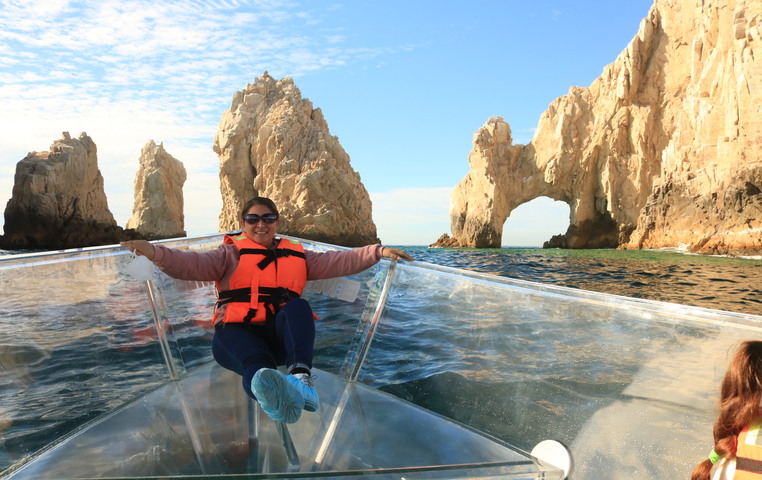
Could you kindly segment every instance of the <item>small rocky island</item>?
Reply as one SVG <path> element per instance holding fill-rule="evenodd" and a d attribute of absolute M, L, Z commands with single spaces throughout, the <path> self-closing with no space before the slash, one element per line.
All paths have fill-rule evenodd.
<path fill-rule="evenodd" d="M 4 235 L 0 239 L 0 249 L 33 249 L 52 250 L 118 243 L 123 240 L 143 238 L 138 232 L 118 226 L 109 208 L 104 189 L 103 178 L 97 164 L 97 146 L 85 132 L 75 139 L 64 131 L 62 138 L 55 141 L 47 152 L 32 152 L 17 164 L 13 194 L 5 209 Z"/>
<path fill-rule="evenodd" d="M 134 182 L 134 204 L 131 217 L 126 224 L 127 229 L 133 229 L 149 240 L 182 237 L 187 236 L 184 227 L 184 201 L 182 188 L 187 178 L 187 174 L 182 162 L 176 159 L 165 150 L 163 143 L 157 144 L 151 139 L 143 148 L 139 160 L 139 169 Z"/>
<path fill-rule="evenodd" d="M 379 242 L 375 223 L 372 218 L 372 203 L 358 173 L 351 168 L 349 156 L 340 145 L 337 137 L 331 135 L 321 110 L 305 100 L 291 78 L 276 80 L 266 72 L 253 83 L 234 94 L 230 108 L 224 113 L 214 140 L 214 150 L 220 158 L 220 177 L 223 206 L 219 221 L 219 231 L 226 231 L 239 228 L 238 218 L 242 205 L 251 197 L 259 195 L 271 198 L 283 213 L 279 230 L 282 234 L 347 246 L 361 246 Z"/>

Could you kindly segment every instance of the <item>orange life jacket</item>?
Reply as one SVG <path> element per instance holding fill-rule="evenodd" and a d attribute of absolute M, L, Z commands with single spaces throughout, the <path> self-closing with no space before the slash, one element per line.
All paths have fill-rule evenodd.
<path fill-rule="evenodd" d="M 760 436 L 760 428 L 762 425 L 762 417 L 756 419 L 748 426 L 743 429 L 739 435 L 736 454 L 736 467 L 734 480 L 762 480 L 762 436 Z"/>
<path fill-rule="evenodd" d="M 225 236 L 223 242 L 235 245 L 240 255 L 239 264 L 229 279 L 229 290 L 221 290 L 217 281 L 218 297 L 213 322 L 217 323 L 220 306 L 225 305 L 222 322 L 247 323 L 262 323 L 274 318 L 281 306 L 290 300 L 300 296 L 305 286 L 307 273 L 304 249 L 300 242 L 293 240 L 281 239 L 275 249 L 269 249 L 256 243 L 243 234 Z"/>

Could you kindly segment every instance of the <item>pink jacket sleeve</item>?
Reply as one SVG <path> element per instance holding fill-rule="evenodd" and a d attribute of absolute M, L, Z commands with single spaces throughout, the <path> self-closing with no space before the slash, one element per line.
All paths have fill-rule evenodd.
<path fill-rule="evenodd" d="M 355 274 L 365 270 L 374 265 L 381 259 L 383 248 L 380 244 L 375 244 L 350 250 L 319 252 L 305 251 L 307 267 L 307 280 L 313 280 L 338 277 Z"/>
<path fill-rule="evenodd" d="M 239 255 L 235 246 L 231 244 L 223 244 L 214 250 L 203 252 L 195 252 L 174 249 L 155 244 L 155 255 L 153 261 L 164 272 L 171 277 L 183 280 L 212 281 L 222 281 L 222 289 L 227 288 L 226 284 L 238 264 Z M 348 250 L 320 252 L 305 251 L 305 255 L 307 267 L 307 279 L 312 280 L 337 277 L 355 274 L 365 270 L 378 262 L 382 255 L 383 247 L 377 244 Z"/>
<path fill-rule="evenodd" d="M 171 277 L 183 280 L 210 281 L 220 281 L 228 274 L 232 273 L 238 263 L 238 253 L 233 245 L 226 245 L 222 244 L 216 249 L 204 252 L 185 251 L 170 248 L 155 244 L 155 255 L 153 261 L 161 270 Z"/>

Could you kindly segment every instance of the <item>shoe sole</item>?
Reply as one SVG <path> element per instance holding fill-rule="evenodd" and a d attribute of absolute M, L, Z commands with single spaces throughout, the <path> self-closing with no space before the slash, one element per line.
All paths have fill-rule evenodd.
<path fill-rule="evenodd" d="M 252 382 L 252 390 L 266 414 L 273 420 L 288 423 L 294 423 L 299 420 L 304 404 L 304 398 L 301 392 L 294 386 L 290 384 L 283 374 L 274 369 L 261 369 L 255 375 Z"/>

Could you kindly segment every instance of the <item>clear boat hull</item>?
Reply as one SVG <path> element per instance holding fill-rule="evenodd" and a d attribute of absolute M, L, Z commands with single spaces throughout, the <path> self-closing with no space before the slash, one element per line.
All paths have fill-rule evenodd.
<path fill-rule="evenodd" d="M 383 262 L 351 278 L 309 283 L 305 293 L 319 317 L 316 361 L 321 408 L 287 427 L 271 422 L 242 391 L 239 378 L 211 361 L 209 317 L 216 293 L 210 283 L 175 281 L 154 268 L 149 281 L 136 281 L 126 274 L 130 253 L 115 246 L 0 258 L 0 417 L 0 478 L 218 478 L 374 476 L 394 478 L 562 478 L 562 471 L 527 454 L 541 439 L 558 439 L 573 452 L 572 479 L 685 478 L 711 447 L 711 427 L 716 414 L 714 402 L 730 351 L 743 338 L 761 338 L 760 317 L 588 292 L 419 263 Z M 218 247 L 220 235 L 167 241 L 170 246 L 200 251 Z M 340 248 L 306 241 L 306 247 L 317 251 Z"/>
<path fill-rule="evenodd" d="M 207 476 L 218 478 L 234 478 L 286 474 L 290 477 L 308 476 L 313 478 L 323 472 L 330 476 L 391 475 L 432 478 L 442 475 L 452 478 L 489 474 L 509 478 L 543 478 L 536 464 L 524 454 L 471 430 L 418 407 L 358 383 L 347 383 L 330 374 L 319 372 L 318 390 L 322 404 L 320 413 L 305 413 L 297 424 L 289 426 L 285 434 L 278 430 L 284 426 L 271 422 L 254 403 L 241 395 L 240 378 L 211 362 L 195 369 L 182 380 L 169 383 L 95 422 L 46 451 L 10 477 L 16 479 L 146 478 L 177 478 Z M 284 438 L 292 443 L 284 448 Z M 546 468 L 545 476 L 554 471 Z"/>

